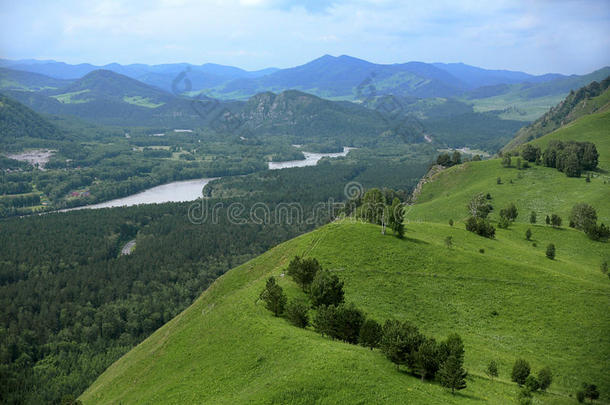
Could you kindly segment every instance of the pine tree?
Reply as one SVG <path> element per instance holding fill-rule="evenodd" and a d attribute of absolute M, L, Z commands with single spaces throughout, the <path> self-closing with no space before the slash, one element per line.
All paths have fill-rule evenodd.
<path fill-rule="evenodd" d="M 379 346 L 381 340 L 382 334 L 382 328 L 379 323 L 372 319 L 367 319 L 362 326 L 360 331 L 359 338 L 359 343 L 363 346 L 368 347 L 372 350 L 374 348 Z"/>
<path fill-rule="evenodd" d="M 466 388 L 466 382 L 467 372 L 463 368 L 463 361 L 454 355 L 450 355 L 440 368 L 438 375 L 441 385 L 451 389 L 453 395 L 456 390 L 460 390 Z"/>
<path fill-rule="evenodd" d="M 258 298 L 264 301 L 267 309 L 273 312 L 276 317 L 282 314 L 287 300 L 282 288 L 277 284 L 274 277 L 270 277 L 267 281 L 264 289 Z"/>

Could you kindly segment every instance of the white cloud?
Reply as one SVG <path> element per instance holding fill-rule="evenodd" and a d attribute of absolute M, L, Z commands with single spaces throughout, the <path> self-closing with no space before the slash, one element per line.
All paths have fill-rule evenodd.
<path fill-rule="evenodd" d="M 0 10 L 0 56 L 10 58 L 49 57 L 70 62 L 162 63 L 180 61 L 196 63 L 212 62 L 230 64 L 252 69 L 273 66 L 285 67 L 300 64 L 324 54 L 347 54 L 382 63 L 406 62 L 411 60 L 453 62 L 458 61 L 485 67 L 518 69 L 538 73 L 557 71 L 565 73 L 584 73 L 610 63 L 610 5 L 604 0 L 588 2 L 564 1 L 553 2 L 541 0 L 516 2 L 444 1 L 403 2 L 391 0 L 319 1 L 257 0 L 180 0 L 134 1 L 102 0 L 84 4 L 76 0 L 49 2 L 32 0 L 5 4 Z"/>

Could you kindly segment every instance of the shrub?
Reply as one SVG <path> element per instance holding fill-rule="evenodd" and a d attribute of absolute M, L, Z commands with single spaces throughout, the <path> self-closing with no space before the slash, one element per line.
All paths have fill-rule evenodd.
<path fill-rule="evenodd" d="M 471 232 L 473 232 L 481 236 L 491 238 L 495 238 L 495 228 L 491 225 L 487 219 L 481 218 L 469 217 L 466 223 L 466 229 Z"/>
<path fill-rule="evenodd" d="M 531 239 L 532 233 L 531 229 L 528 228 L 526 231 L 525 235 L 526 239 L 527 240 L 529 241 Z"/>
<path fill-rule="evenodd" d="M 552 260 L 555 258 L 555 245 L 551 243 L 552 244 L 547 245 L 546 252 L 546 257 Z"/>
<path fill-rule="evenodd" d="M 454 223 L 453 219 L 450 219 L 449 221 L 449 225 L 452 226 L 454 225 Z"/>
<path fill-rule="evenodd" d="M 288 302 L 285 309 L 285 315 L 288 320 L 294 325 L 298 327 L 304 328 L 309 325 L 309 317 L 308 313 L 309 307 L 308 303 L 302 299 L 295 299 Z"/>
<path fill-rule="evenodd" d="M 497 363 L 493 360 L 491 360 L 486 369 L 485 372 L 488 376 L 492 379 L 498 376 L 498 370 Z"/>
<path fill-rule="evenodd" d="M 519 386 L 523 385 L 526 381 L 527 378 L 530 374 L 531 369 L 529 363 L 523 359 L 517 359 L 514 364 L 512 371 L 511 376 L 512 381 L 516 382 Z"/>
<path fill-rule="evenodd" d="M 540 390 L 544 391 L 551 385 L 552 381 L 552 373 L 550 368 L 549 367 L 545 367 L 540 370 L 538 374 L 538 378 L 539 386 Z"/>
<path fill-rule="evenodd" d="M 536 223 L 537 215 L 536 217 L 536 213 L 537 212 L 533 211 L 530 214 L 530 222 L 531 224 L 535 224 Z"/>
<path fill-rule="evenodd" d="M 550 222 L 553 227 L 560 227 L 562 223 L 562 218 L 559 216 L 555 214 L 552 214 L 551 217 Z"/>

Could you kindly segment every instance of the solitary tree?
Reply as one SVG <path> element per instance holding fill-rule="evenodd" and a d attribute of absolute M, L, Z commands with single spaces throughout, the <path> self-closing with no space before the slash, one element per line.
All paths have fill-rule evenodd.
<path fill-rule="evenodd" d="M 498 372 L 497 363 L 493 360 L 491 360 L 487 367 L 485 371 L 488 376 L 492 379 L 498 376 Z"/>
<path fill-rule="evenodd" d="M 467 372 L 463 368 L 463 360 L 451 354 L 442 365 L 438 373 L 439 379 L 442 386 L 449 388 L 451 388 L 452 394 L 454 394 L 455 390 L 460 390 L 466 388 L 466 382 Z"/>
<path fill-rule="evenodd" d="M 531 239 L 532 233 L 531 229 L 528 228 L 526 231 L 525 235 L 526 239 L 527 240 L 529 241 Z"/>
<path fill-rule="evenodd" d="M 552 372 L 550 368 L 548 367 L 544 367 L 539 371 L 538 376 L 538 380 L 540 388 L 540 390 L 545 391 L 551 385 L 553 376 L 552 377 Z"/>
<path fill-rule="evenodd" d="M 282 314 L 287 300 L 282 288 L 277 284 L 274 277 L 270 277 L 267 281 L 265 287 L 258 298 L 264 301 L 267 309 L 273 312 L 276 317 Z"/>
<path fill-rule="evenodd" d="M 450 219 L 449 221 L 449 225 L 452 226 L 454 225 L 454 223 L 453 219 Z"/>
<path fill-rule="evenodd" d="M 376 321 L 372 319 L 366 319 L 360 330 L 359 338 L 359 342 L 363 347 L 368 347 L 372 350 L 379 346 L 381 340 L 382 334 L 382 328 L 380 324 Z"/>
<path fill-rule="evenodd" d="M 550 225 L 551 221 L 549 215 L 546 215 L 546 220 L 545 218 L 546 225 Z"/>
<path fill-rule="evenodd" d="M 478 193 L 472 197 L 468 205 L 468 209 L 471 216 L 477 218 L 486 218 L 490 211 L 490 207 L 486 200 L 486 196 L 482 193 Z"/>
<path fill-rule="evenodd" d="M 505 167 L 510 167 L 511 165 L 511 159 L 510 155 L 505 155 L 502 160 L 502 166 Z"/>
<path fill-rule="evenodd" d="M 523 359 L 518 359 L 514 364 L 511 375 L 511 379 L 519 385 L 523 385 L 530 373 L 531 369 L 529 363 Z"/>
<path fill-rule="evenodd" d="M 555 245 L 551 243 L 551 244 L 548 245 L 546 249 L 546 257 L 552 260 L 555 258 Z"/>
<path fill-rule="evenodd" d="M 537 219 L 536 212 L 534 211 L 533 210 L 530 214 L 530 222 L 531 224 L 535 224 Z"/>

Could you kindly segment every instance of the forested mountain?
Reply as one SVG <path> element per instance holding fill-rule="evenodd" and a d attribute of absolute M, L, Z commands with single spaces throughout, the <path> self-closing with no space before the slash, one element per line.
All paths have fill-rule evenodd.
<path fill-rule="evenodd" d="M 541 117 L 531 124 L 521 129 L 516 135 L 514 139 L 503 148 L 505 150 L 510 150 L 524 143 L 540 137 L 568 124 L 581 116 L 586 115 L 607 108 L 610 103 L 610 75 L 599 82 L 595 81 L 570 93 L 564 100 Z"/>
<path fill-rule="evenodd" d="M 53 124 L 29 108 L 1 94 L 0 95 L 0 145 L 4 146 L 9 145 L 19 139 L 26 138 L 38 138 L 52 140 L 58 140 L 64 138 L 64 134 Z"/>
<path fill-rule="evenodd" d="M 36 73 L 25 71 L 4 68 L 0 68 L 0 91 L 8 90 L 37 91 L 50 90 L 60 88 L 67 86 L 71 81 L 59 79 Z"/>

